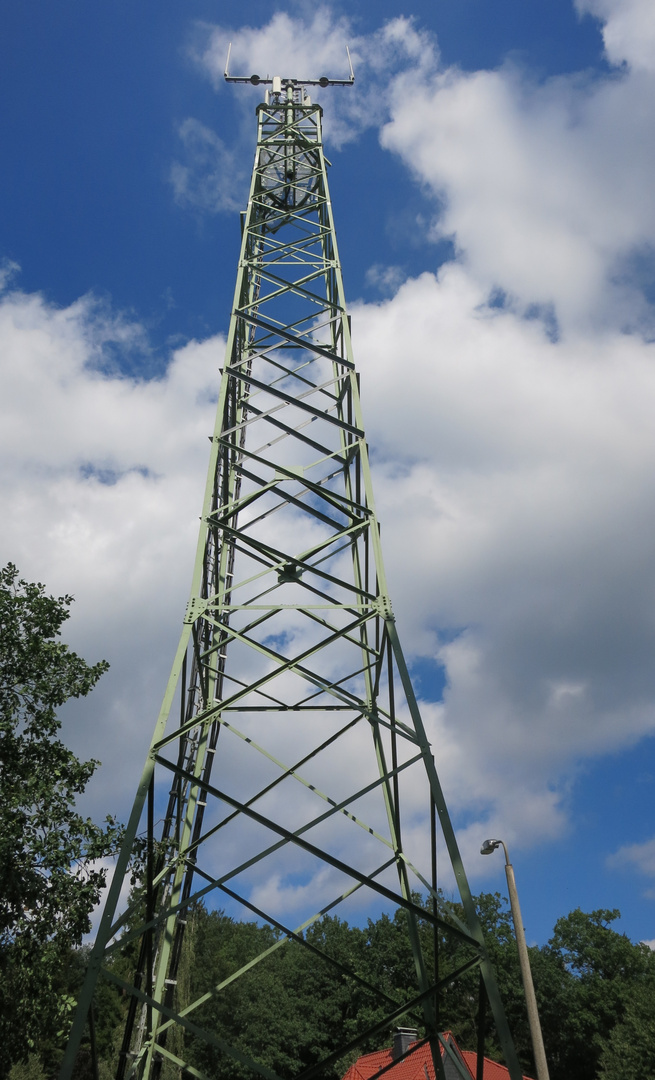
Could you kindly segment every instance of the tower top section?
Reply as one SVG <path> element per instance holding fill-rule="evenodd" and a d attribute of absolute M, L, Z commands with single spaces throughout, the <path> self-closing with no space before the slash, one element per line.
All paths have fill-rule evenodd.
<path fill-rule="evenodd" d="M 248 83 L 255 86 L 260 85 L 271 85 L 273 93 L 279 93 L 290 88 L 294 90 L 304 86 L 315 85 L 323 87 L 334 85 L 352 85 L 355 78 L 348 45 L 346 49 L 350 74 L 348 78 L 342 79 L 329 77 L 324 75 L 317 78 L 286 78 L 278 75 L 262 77 L 257 74 L 253 74 L 249 76 L 239 76 L 230 74 L 229 69 L 231 49 L 231 41 L 228 50 L 224 75 L 226 81 L 238 83 Z"/>

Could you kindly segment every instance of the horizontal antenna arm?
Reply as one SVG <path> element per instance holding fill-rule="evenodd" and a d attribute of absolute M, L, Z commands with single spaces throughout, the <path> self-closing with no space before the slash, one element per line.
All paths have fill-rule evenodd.
<path fill-rule="evenodd" d="M 317 78 L 281 78 L 282 86 L 318 85 L 325 87 L 332 85 L 352 85 L 355 79 L 352 62 L 348 46 L 346 46 L 350 76 L 345 79 L 332 78 L 325 76 Z M 257 85 L 269 85 L 273 83 L 273 77 L 263 78 L 256 74 L 248 76 L 234 76 L 229 73 L 229 66 L 232 42 L 229 42 L 224 74 L 225 80 L 230 82 Z"/>

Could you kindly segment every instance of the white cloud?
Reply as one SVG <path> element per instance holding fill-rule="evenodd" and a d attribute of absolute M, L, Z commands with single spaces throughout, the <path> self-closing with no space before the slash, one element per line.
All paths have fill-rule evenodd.
<path fill-rule="evenodd" d="M 279 915 L 316 910 L 329 903 L 346 886 L 330 868 L 320 868 L 309 880 L 301 884 L 291 884 L 281 878 L 279 874 L 274 874 L 265 881 L 253 888 L 250 899 L 253 904 L 263 910 Z"/>
<path fill-rule="evenodd" d="M 377 465 L 376 487 L 393 595 L 409 650 L 431 654 L 446 667 L 445 703 L 427 709 L 450 804 L 470 822 L 460 838 L 472 856 L 487 829 L 524 845 L 567 828 L 567 799 L 576 761 L 630 744 L 652 731 L 655 688 L 648 659 L 655 645 L 649 606 L 655 583 L 651 542 L 655 513 L 649 478 L 655 466 L 655 440 L 650 419 L 655 401 L 655 357 L 649 288 L 655 248 L 655 205 L 651 181 L 655 142 L 652 74 L 624 48 L 632 66 L 618 76 L 582 75 L 537 82 L 509 64 L 497 71 L 411 70 L 395 74 L 389 96 L 390 120 L 381 130 L 382 145 L 396 152 L 435 199 L 433 234 L 452 238 L 459 261 L 404 285 L 387 304 L 357 308 L 353 321 L 368 431 Z M 593 10 L 607 18 L 606 45 L 619 17 L 647 39 L 653 11 L 634 5 L 607 4 Z"/>
<path fill-rule="evenodd" d="M 0 397 L 0 498 L 3 527 L 1 561 L 13 560 L 27 579 L 42 580 L 54 594 L 73 592 L 76 597 L 65 638 L 89 660 L 106 657 L 113 667 L 87 701 L 71 703 L 65 713 L 66 733 L 77 752 L 106 763 L 92 786 L 100 816 L 129 804 L 150 737 L 177 634 L 176 616 L 183 610 L 197 532 L 198 515 L 223 344 L 220 339 L 191 343 L 174 353 L 164 378 L 147 382 L 105 372 L 107 349 L 137 347 L 144 341 L 143 331 L 85 298 L 63 310 L 47 303 L 41 296 L 13 292 L 0 299 L 0 345 L 3 393 Z M 126 757 L 126 741 L 134 744 Z"/>
<path fill-rule="evenodd" d="M 378 289 L 381 294 L 385 296 L 394 294 L 407 277 L 405 272 L 400 266 L 387 266 L 377 263 L 370 266 L 366 273 L 366 281 L 368 285 Z"/>
<path fill-rule="evenodd" d="M 607 859 L 608 866 L 612 868 L 623 868 L 627 866 L 636 868 L 639 873 L 650 878 L 655 878 L 655 838 L 644 842 L 625 845 L 620 848 Z M 648 946 L 653 947 L 653 943 L 645 942 Z"/>
<path fill-rule="evenodd" d="M 187 118 L 180 126 L 178 132 L 184 148 L 184 161 L 175 161 L 171 167 L 170 178 L 176 200 L 181 205 L 211 212 L 226 211 L 233 212 L 241 208 L 247 188 L 248 178 L 241 157 L 235 149 L 229 149 L 217 134 L 193 118 Z"/>
<path fill-rule="evenodd" d="M 597 16 L 603 23 L 603 39 L 607 57 L 612 64 L 619 65 L 626 62 L 633 68 L 655 71 L 655 10 L 650 0 L 576 0 L 576 8 L 581 13 L 587 13 Z"/>
<path fill-rule="evenodd" d="M 7 259 L 0 260 L 0 292 L 3 292 L 8 286 L 10 282 L 20 270 L 19 264 L 14 261 Z"/>
<path fill-rule="evenodd" d="M 655 242 L 655 207 L 650 180 L 655 149 L 655 117 L 643 105 L 653 94 L 652 76 L 638 71 L 615 78 L 559 77 L 537 85 L 523 72 L 508 66 L 496 71 L 461 72 L 450 68 L 429 79 L 411 74 L 399 76 L 391 100 L 391 120 L 382 130 L 383 145 L 399 154 L 420 181 L 441 200 L 434 224 L 435 236 L 451 236 L 473 277 L 488 288 L 499 287 L 524 311 L 535 305 L 551 306 L 563 332 L 603 325 L 653 326 L 652 315 L 639 292 L 635 255 L 652 265 Z"/>
<path fill-rule="evenodd" d="M 488 829 L 525 844 L 554 835 L 565 827 L 568 786 L 577 760 L 633 743 L 654 728 L 655 683 L 648 658 L 655 647 L 650 598 L 655 590 L 655 570 L 650 539 L 655 528 L 655 505 L 649 479 L 655 468 L 655 437 L 651 417 L 655 401 L 655 346 L 618 332 L 552 343 L 540 322 L 485 305 L 485 294 L 463 267 L 454 264 L 403 285 L 392 301 L 354 309 L 353 322 L 367 428 L 376 464 L 374 479 L 392 593 L 402 636 L 410 652 L 430 654 L 445 665 L 448 682 L 444 704 L 426 710 L 449 804 L 457 811 L 475 812 L 470 847 Z"/>

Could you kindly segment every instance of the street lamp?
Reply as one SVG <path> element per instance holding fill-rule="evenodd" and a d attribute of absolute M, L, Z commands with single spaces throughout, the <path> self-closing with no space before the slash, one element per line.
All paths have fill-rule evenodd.
<path fill-rule="evenodd" d="M 525 936 L 512 864 L 510 862 L 507 848 L 503 840 L 488 839 L 483 842 L 480 852 L 483 855 L 489 855 L 502 845 L 506 860 L 505 867 L 510 903 L 518 950 L 520 966 L 526 1001 L 527 1010 L 538 1080 L 549 1080 L 549 1076 L 531 971 Z"/>

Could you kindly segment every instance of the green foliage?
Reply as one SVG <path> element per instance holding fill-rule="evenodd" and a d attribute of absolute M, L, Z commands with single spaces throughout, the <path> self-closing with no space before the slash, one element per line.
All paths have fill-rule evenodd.
<path fill-rule="evenodd" d="M 75 803 L 97 766 L 96 761 L 80 762 L 58 737 L 60 726 L 56 710 L 71 697 L 86 697 L 108 665 L 104 662 L 90 666 L 58 639 L 61 626 L 68 617 L 72 597 L 48 597 L 43 586 L 19 580 L 15 566 L 9 564 L 0 571 L 0 1076 L 5 1076 L 13 1063 L 27 1060 L 29 1049 L 44 1040 L 55 1039 L 66 1014 L 66 999 L 58 994 L 57 981 L 71 951 L 90 927 L 89 917 L 105 881 L 105 871 L 95 864 L 116 845 L 117 829 L 111 818 L 104 829 L 76 812 Z"/>
<path fill-rule="evenodd" d="M 236 922 L 224 914 L 197 909 L 187 927 L 193 938 L 192 950 L 194 963 L 189 988 L 192 997 L 223 983 L 224 988 L 196 1013 L 196 1021 L 215 1033 L 238 1053 L 254 1058 L 285 1078 L 317 1063 L 351 1039 L 362 1026 L 379 1018 L 378 995 L 364 988 L 362 981 L 373 981 L 372 952 L 367 931 L 328 915 L 307 929 L 303 942 L 283 938 L 269 927 Z M 251 1070 L 223 1050 L 194 1041 L 188 1046 L 189 1061 L 209 1075 L 229 1075 L 235 1078 L 252 1077 Z M 339 1078 L 349 1063 L 335 1061 L 327 1076 Z M 235 981 L 227 981 L 251 963 L 251 967 Z M 268 954 L 253 965 L 252 961 L 264 951 Z M 378 1040 L 362 1050 L 377 1048 Z M 353 971 L 361 982 L 348 975 Z"/>
<path fill-rule="evenodd" d="M 13 1065 L 9 1073 L 9 1080 L 46 1080 L 46 1074 L 38 1056 L 34 1054 L 30 1054 L 24 1062 L 19 1062 Z"/>
<path fill-rule="evenodd" d="M 222 983 L 225 987 L 196 1012 L 194 1019 L 236 1050 L 265 1064 L 283 1078 L 294 1076 L 384 1017 L 384 1002 L 335 967 L 327 971 L 310 950 L 296 942 L 284 942 L 268 927 L 232 921 L 227 915 L 197 908 L 189 925 L 187 1000 Z M 655 955 L 611 928 L 617 911 L 597 911 L 587 914 L 577 910 L 558 921 L 548 945 L 529 950 L 552 1080 L 631 1080 L 655 1074 Z M 310 928 L 304 940 L 398 1002 L 415 994 L 416 979 L 405 911 L 399 910 L 393 916 L 384 914 L 364 928 L 351 927 L 336 918 L 325 918 Z M 497 892 L 475 898 L 516 1048 L 527 1076 L 535 1073 L 516 946 L 507 902 Z M 478 1000 L 478 970 L 447 982 L 468 957 L 467 946 L 438 935 L 440 970 L 446 984 L 440 998 L 440 1027 L 452 1031 L 462 1048 L 475 1049 Z M 238 1080 L 253 1076 L 247 1067 L 222 1050 L 189 1039 L 182 1055 L 209 1075 L 229 1075 Z M 390 1044 L 391 1031 L 383 1032 L 361 1045 L 357 1052 L 335 1062 L 325 1075 L 336 1080 L 358 1055 Z M 432 964 L 434 935 L 428 920 L 418 923 L 427 964 Z M 488 1009 L 486 1054 L 502 1059 Z M 269 955 L 232 984 L 227 981 L 266 948 Z M 441 896 L 440 911 L 445 917 L 462 915 L 459 905 Z M 420 1012 L 403 1020 L 420 1028 Z"/>
<path fill-rule="evenodd" d="M 598 1080 L 640 1080 L 655 1076 L 655 975 L 651 973 L 628 990 L 621 1021 L 614 1026 L 601 1054 Z"/>
<path fill-rule="evenodd" d="M 285 940 L 269 927 L 236 922 L 221 912 L 208 912 L 199 905 L 186 927 L 185 950 L 193 959 L 184 998 L 178 995 L 178 1005 L 221 986 L 194 1015 L 194 1021 L 223 1040 L 232 1050 L 257 1060 L 284 1078 L 310 1068 L 366 1030 L 382 1022 L 395 1003 L 416 996 L 416 972 L 405 910 L 384 914 L 361 929 L 328 915 L 308 928 L 302 942 Z M 473 1045 L 478 1001 L 478 973 L 474 971 L 450 984 L 442 999 L 443 1025 L 453 1030 L 464 1046 Z M 225 1049 L 205 1045 L 197 1038 L 186 1043 L 187 1060 L 208 1075 L 229 1075 L 240 1080 L 253 1076 L 249 1069 Z M 336 1060 L 323 1075 L 337 1080 L 356 1057 L 390 1043 L 391 1025 L 360 1043 L 358 1050 Z M 514 939 L 499 895 L 481 897 L 486 920 L 498 931 L 498 950 Z M 455 971 L 472 954 L 439 937 L 442 971 Z M 428 965 L 433 963 L 433 930 L 428 920 L 420 920 L 418 928 Z M 459 914 L 458 906 L 441 897 L 442 914 Z M 421 1026 L 422 1014 L 418 1008 L 401 1022 Z M 265 950 L 268 955 L 252 963 Z"/>
<path fill-rule="evenodd" d="M 600 909 L 588 914 L 577 909 L 556 922 L 553 936 L 542 952 L 545 963 L 559 979 L 556 995 L 553 978 L 550 1001 L 544 1003 L 544 1038 L 554 1057 L 555 1077 L 574 1077 L 578 1080 L 594 1080 L 598 1077 L 602 1058 L 615 1030 L 623 1025 L 632 999 L 639 987 L 647 987 L 655 977 L 655 957 L 646 946 L 632 943 L 627 936 L 614 930 L 611 925 L 619 916 L 618 910 Z"/>

